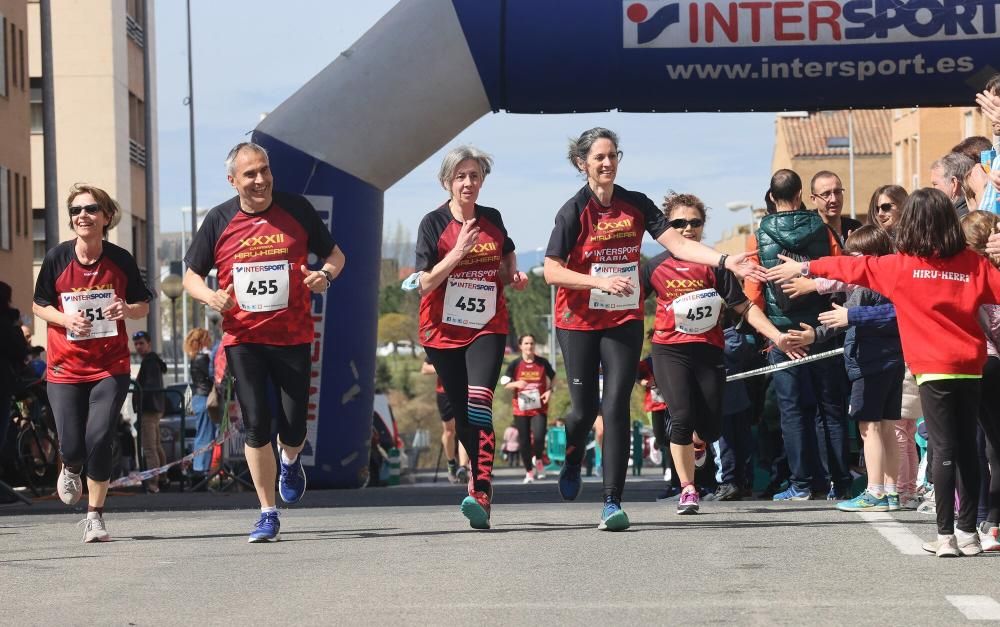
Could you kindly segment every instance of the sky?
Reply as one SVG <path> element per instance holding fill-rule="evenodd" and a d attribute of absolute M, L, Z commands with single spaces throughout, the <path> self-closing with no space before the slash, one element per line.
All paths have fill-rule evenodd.
<path fill-rule="evenodd" d="M 483 117 L 385 192 L 384 229 L 391 235 L 399 224 L 414 238 L 421 217 L 448 199 L 435 178 L 443 153 L 459 143 L 471 143 L 493 155 L 494 170 L 485 182 L 478 202 L 500 209 L 509 233 L 521 253 L 545 247 L 556 210 L 584 184 L 565 157 L 568 139 L 593 126 L 605 126 L 617 132 L 624 155 L 616 182 L 626 188 L 645 193 L 658 203 L 668 190 L 697 194 L 710 208 L 704 239 L 711 244 L 736 225 L 749 223 L 749 210 L 731 213 L 725 204 L 750 200 L 759 205 L 769 179 L 774 135 L 774 113 L 621 114 L 514 115 L 501 112 Z M 199 208 L 210 208 L 235 194 L 226 179 L 223 161 L 230 147 L 247 138 L 263 114 L 275 108 L 358 39 L 395 4 L 394 0 L 339 2 L 240 0 L 192 0 L 192 27 L 197 195 Z M 155 9 L 160 221 L 161 231 L 180 231 L 183 209 L 191 206 L 187 95 L 186 15 L 184 1 L 152 3 Z"/>

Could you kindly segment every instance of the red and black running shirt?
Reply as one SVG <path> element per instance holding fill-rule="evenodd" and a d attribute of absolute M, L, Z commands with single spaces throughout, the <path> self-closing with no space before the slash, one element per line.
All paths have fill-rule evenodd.
<path fill-rule="evenodd" d="M 735 276 L 728 270 L 678 260 L 665 251 L 643 264 L 641 276 L 642 292 L 644 299 L 654 294 L 656 298 L 656 310 L 652 342 L 658 344 L 676 344 L 698 342 L 708 343 L 722 349 L 724 345 L 722 316 L 718 317 L 720 323 L 707 332 L 699 334 L 682 333 L 676 330 L 674 312 L 669 308 L 676 298 L 697 290 L 715 289 L 728 307 L 738 306 L 747 300 Z"/>
<path fill-rule="evenodd" d="M 568 269 L 588 275 L 597 270 L 593 265 L 600 264 L 606 267 L 617 267 L 619 271 L 638 277 L 641 244 L 644 232 L 648 232 L 655 239 L 669 228 L 663 214 L 645 195 L 615 186 L 610 206 L 602 206 L 586 184 L 577 194 L 564 204 L 557 214 L 545 256 L 566 260 Z M 634 308 L 614 310 L 591 308 L 592 290 L 572 290 L 560 287 L 556 299 L 556 327 L 572 330 L 599 330 L 618 326 L 628 321 L 644 319 L 641 298 Z"/>
<path fill-rule="evenodd" d="M 636 381 L 646 380 L 648 383 L 645 387 L 644 411 L 649 412 L 666 410 L 667 406 L 665 401 L 661 400 L 654 400 L 652 393 L 653 388 L 657 388 L 652 366 L 652 358 L 649 355 L 638 363 Z M 661 398 L 662 400 L 662 392 L 659 392 Z"/>
<path fill-rule="evenodd" d="M 76 239 L 61 243 L 46 254 L 37 279 L 33 301 L 41 307 L 52 306 L 64 313 L 64 303 L 71 303 L 95 323 L 103 320 L 103 307 L 88 307 L 88 301 L 106 303 L 109 290 L 129 304 L 150 301 L 154 296 L 145 283 L 132 255 L 122 248 L 106 241 L 102 244 L 103 252 L 97 261 L 87 266 L 80 262 L 75 251 Z M 112 376 L 130 374 L 128 337 L 124 320 L 120 320 L 108 332 L 114 334 L 72 341 L 68 336 L 66 328 L 52 324 L 47 325 L 47 380 L 54 383 L 88 383 Z"/>
<path fill-rule="evenodd" d="M 499 212 L 493 208 L 475 205 L 476 226 L 481 230 L 476 244 L 451 273 L 436 289 L 422 296 L 420 306 L 419 331 L 422 345 L 434 348 L 453 348 L 465 346 L 483 334 L 508 334 L 508 314 L 499 270 L 503 257 L 516 249 L 508 235 Z M 419 226 L 416 247 L 416 271 L 430 271 L 454 247 L 463 224 L 454 218 L 447 203 L 424 216 Z M 494 314 L 480 329 L 463 318 L 462 313 L 467 311 L 470 319 L 488 314 L 483 308 L 495 301 Z M 477 291 L 482 292 L 482 299 L 476 296 Z"/>
<path fill-rule="evenodd" d="M 522 390 L 513 390 L 512 399 L 513 416 L 531 416 L 548 413 L 548 403 L 542 402 L 539 408 L 524 410 L 520 409 L 519 392 L 529 392 L 536 391 L 539 396 L 549 390 L 548 381 L 554 379 L 556 373 L 549 362 L 544 358 L 536 355 L 532 362 L 527 362 L 522 357 L 518 357 L 509 364 L 505 374 L 513 381 L 525 381 L 528 385 Z"/>
<path fill-rule="evenodd" d="M 223 346 L 247 343 L 274 345 L 296 345 L 312 342 L 314 334 L 311 313 L 311 292 L 304 284 L 300 265 L 307 265 L 309 252 L 324 261 L 337 245 L 329 230 L 309 201 L 298 195 L 275 192 L 270 208 L 258 213 L 248 213 L 242 210 L 237 196 L 213 208 L 196 234 L 185 257 L 185 262 L 191 270 L 204 277 L 216 266 L 219 287 L 225 289 L 234 283 L 235 300 L 266 297 L 269 291 L 287 289 L 287 306 L 266 310 L 252 311 L 238 305 L 223 313 Z M 268 277 L 258 281 L 234 276 L 234 272 L 246 276 Z"/>

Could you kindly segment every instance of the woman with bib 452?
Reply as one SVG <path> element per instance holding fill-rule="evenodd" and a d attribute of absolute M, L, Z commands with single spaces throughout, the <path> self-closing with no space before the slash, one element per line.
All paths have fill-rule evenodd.
<path fill-rule="evenodd" d="M 450 194 L 450 200 L 424 216 L 419 227 L 416 248 L 416 263 L 421 297 L 419 331 L 421 342 L 442 383 L 454 412 L 457 435 L 470 457 L 471 471 L 467 498 L 461 503 L 461 510 L 475 529 L 489 529 L 493 462 L 496 442 L 492 419 L 493 394 L 500 372 L 508 328 L 508 314 L 503 293 L 505 282 L 521 290 L 527 283 L 527 275 L 517 271 L 514 244 L 508 236 L 499 212 L 495 209 L 476 204 L 483 181 L 491 170 L 493 158 L 472 146 L 461 146 L 448 151 L 439 170 L 439 182 Z"/>

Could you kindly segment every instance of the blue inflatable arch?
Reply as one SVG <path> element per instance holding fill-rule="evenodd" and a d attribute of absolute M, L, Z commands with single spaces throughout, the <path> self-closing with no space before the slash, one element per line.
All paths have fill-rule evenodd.
<path fill-rule="evenodd" d="M 327 220 L 348 261 L 345 272 L 325 296 L 313 299 L 316 334 L 308 442 L 304 455 L 313 486 L 354 487 L 365 484 L 371 426 L 384 191 L 480 117 L 490 112 L 556 113 L 618 110 L 640 112 L 781 110 L 966 105 L 994 71 L 988 64 L 997 57 L 1000 0 L 817 0 L 744 2 L 737 0 L 403 0 L 358 41 L 263 120 L 253 137 L 270 151 L 277 188 L 308 195 Z"/>

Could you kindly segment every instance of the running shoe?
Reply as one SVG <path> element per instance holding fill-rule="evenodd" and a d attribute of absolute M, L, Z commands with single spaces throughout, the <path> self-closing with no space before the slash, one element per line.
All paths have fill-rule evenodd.
<path fill-rule="evenodd" d="M 64 504 L 69 505 L 73 505 L 79 501 L 82 493 L 83 484 L 80 474 L 76 474 L 69 472 L 64 466 L 57 480 L 57 493 Z"/>
<path fill-rule="evenodd" d="M 657 502 L 672 500 L 678 498 L 679 493 L 680 489 L 672 485 L 668 485 L 668 487 L 663 491 L 659 493 L 656 497 Z"/>
<path fill-rule="evenodd" d="M 701 505 L 699 503 L 700 499 L 697 490 L 688 490 L 681 493 L 677 508 L 677 514 L 682 515 L 697 514 Z"/>
<path fill-rule="evenodd" d="M 598 527 L 599 530 L 616 531 L 623 531 L 629 528 L 630 522 L 626 514 L 621 507 L 619 498 L 612 496 L 606 496 L 604 505 L 601 516 L 601 521 Z"/>
<path fill-rule="evenodd" d="M 801 501 L 810 500 L 812 496 L 812 491 L 801 489 L 793 485 L 789 485 L 787 489 L 781 492 L 774 494 L 772 500 L 775 501 Z"/>
<path fill-rule="evenodd" d="M 909 494 L 899 494 L 899 506 L 900 510 L 915 510 L 919 507 L 920 503 L 919 499 L 915 495 Z"/>
<path fill-rule="evenodd" d="M 980 525 L 978 531 L 983 552 L 1000 552 L 1000 530 L 996 524 L 988 521 L 983 521 Z"/>
<path fill-rule="evenodd" d="M 707 447 L 703 444 L 700 445 L 696 444 L 694 446 L 694 455 L 695 467 L 699 468 L 703 467 L 707 459 L 707 453 L 706 455 Z"/>
<path fill-rule="evenodd" d="M 935 540 L 923 543 L 922 546 L 923 550 L 934 554 L 938 557 L 958 557 L 962 554 L 958 545 L 954 534 L 940 537 Z"/>
<path fill-rule="evenodd" d="M 523 480 L 522 484 L 529 484 L 534 483 L 535 476 L 533 471 L 527 471 Z"/>
<path fill-rule="evenodd" d="M 539 480 L 544 479 L 546 475 L 545 472 L 545 465 L 542 459 L 535 458 L 534 463 L 534 477 Z"/>
<path fill-rule="evenodd" d="M 448 472 L 448 479 L 449 483 L 454 484 L 458 484 L 463 482 L 458 478 L 457 470 L 458 472 L 458 466 L 454 467 L 449 467 Z"/>
<path fill-rule="evenodd" d="M 658 466 L 662 464 L 663 458 L 663 453 L 661 449 L 653 445 L 650 450 L 649 457 L 650 461 L 654 466 Z"/>
<path fill-rule="evenodd" d="M 838 487 L 832 484 L 826 497 L 826 500 L 831 501 L 842 501 L 850 499 L 850 487 Z"/>
<path fill-rule="evenodd" d="M 983 548 L 981 544 L 979 533 L 975 531 L 968 533 L 957 530 L 955 534 L 956 543 L 961 553 L 966 556 L 974 556 L 983 552 Z"/>
<path fill-rule="evenodd" d="M 916 511 L 919 513 L 936 515 L 936 509 L 935 494 L 933 488 L 932 488 L 924 494 L 921 502 Z"/>
<path fill-rule="evenodd" d="M 292 464 L 280 463 L 280 472 L 278 490 L 281 497 L 284 502 L 289 504 L 293 504 L 299 501 L 306 491 L 306 475 L 301 462 L 301 455 L 300 454 Z"/>
<path fill-rule="evenodd" d="M 259 520 L 255 523 L 254 528 L 248 539 L 248 543 L 254 543 L 275 542 L 280 540 L 280 526 L 279 515 L 276 510 L 271 512 L 261 512 Z"/>
<path fill-rule="evenodd" d="M 889 503 L 885 494 L 881 497 L 876 497 L 866 490 L 854 498 L 837 503 L 836 508 L 841 511 L 850 512 L 858 512 L 862 511 L 877 512 L 884 512 L 889 511 Z"/>
<path fill-rule="evenodd" d="M 490 495 L 484 492 L 473 490 L 462 502 L 460 508 L 462 513 L 469 521 L 470 526 L 474 529 L 478 529 L 483 530 L 490 529 Z"/>
<path fill-rule="evenodd" d="M 459 466 L 456 472 L 457 483 L 464 484 L 468 483 L 469 479 L 469 468 L 466 466 Z"/>
<path fill-rule="evenodd" d="M 885 496 L 887 500 L 888 511 L 899 511 L 901 508 L 901 503 L 899 494 L 895 493 L 887 493 Z"/>
<path fill-rule="evenodd" d="M 721 483 L 718 487 L 714 494 L 714 500 L 719 501 L 738 501 L 742 499 L 742 492 L 735 484 L 727 483 Z"/>
<path fill-rule="evenodd" d="M 102 517 L 92 518 L 88 517 L 80 521 L 79 525 L 84 527 L 83 543 L 107 542 L 112 541 Z"/>
<path fill-rule="evenodd" d="M 559 476 L 558 485 L 559 491 L 564 501 L 573 501 L 578 497 L 582 489 L 581 466 L 572 464 L 565 462 Z"/>

